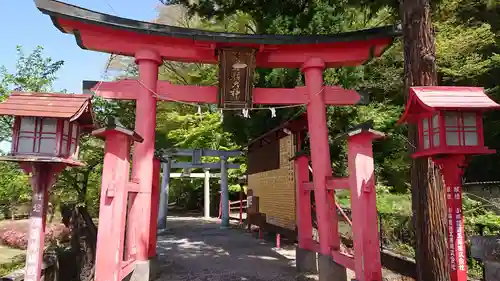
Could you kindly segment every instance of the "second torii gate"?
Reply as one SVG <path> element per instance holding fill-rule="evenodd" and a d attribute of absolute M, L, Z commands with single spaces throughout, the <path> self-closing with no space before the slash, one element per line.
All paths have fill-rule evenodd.
<path fill-rule="evenodd" d="M 223 150 L 201 149 L 180 149 L 168 149 L 161 153 L 163 176 L 160 194 L 158 220 L 158 231 L 162 231 L 166 229 L 166 221 L 168 205 L 168 190 L 171 173 L 171 169 L 179 168 L 186 169 L 202 169 L 206 170 L 215 169 L 220 169 L 220 183 L 221 195 L 223 199 L 222 210 L 222 217 L 221 226 L 226 228 L 229 224 L 229 208 L 228 201 L 229 197 L 228 188 L 228 169 L 238 169 L 240 165 L 227 162 L 228 157 L 233 157 L 241 155 L 241 151 L 237 150 L 227 151 Z M 207 181 L 210 177 L 205 174 L 204 201 L 204 216 L 209 218 L 210 202 L 210 194 L 209 185 Z M 219 157 L 221 161 L 216 163 L 203 163 L 200 158 L 204 156 L 213 157 Z M 191 162 L 178 162 L 173 159 L 177 156 L 187 156 L 191 157 Z"/>

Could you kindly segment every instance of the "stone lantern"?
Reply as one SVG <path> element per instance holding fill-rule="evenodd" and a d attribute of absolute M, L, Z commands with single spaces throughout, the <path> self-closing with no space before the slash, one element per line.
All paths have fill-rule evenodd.
<path fill-rule="evenodd" d="M 49 191 L 58 173 L 68 166 L 81 166 L 85 164 L 78 160 L 79 138 L 82 133 L 89 132 L 94 128 L 94 116 L 91 106 L 91 95 L 54 94 L 38 93 L 12 93 L 4 102 L 0 103 L 0 115 L 13 117 L 12 149 L 8 155 L 0 157 L 1 161 L 13 161 L 18 162 L 25 172 L 31 175 L 32 195 L 32 208 L 30 216 L 30 227 L 24 281 L 39 281 L 41 277 L 41 268 L 44 245 L 44 234 Z"/>
<path fill-rule="evenodd" d="M 410 93 L 405 112 L 398 123 L 408 123 L 417 124 L 419 140 L 413 158 L 424 157 L 431 157 L 434 163 L 439 167 L 445 182 L 447 194 L 448 242 L 448 255 L 450 267 L 450 281 L 467 281 L 466 254 L 464 236 L 462 208 L 462 181 L 463 171 L 468 161 L 472 155 L 489 154 L 496 152 L 484 146 L 482 115 L 484 111 L 498 109 L 500 105 L 491 100 L 484 92 L 483 88 L 475 87 L 447 87 L 410 87 Z"/>

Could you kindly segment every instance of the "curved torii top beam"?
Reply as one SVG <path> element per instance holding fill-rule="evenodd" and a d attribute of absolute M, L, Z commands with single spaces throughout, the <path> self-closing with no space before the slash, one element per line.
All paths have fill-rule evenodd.
<path fill-rule="evenodd" d="M 132 56 L 140 49 L 154 49 L 166 60 L 189 62 L 209 63 L 213 64 L 218 63 L 217 49 L 231 47 L 250 48 L 256 50 L 256 67 L 280 67 L 299 68 L 310 57 L 321 57 L 328 67 L 352 66 L 361 64 L 375 56 L 380 56 L 384 51 L 400 33 L 399 28 L 392 26 L 388 26 L 351 32 L 327 35 L 277 35 L 243 34 L 205 31 L 133 20 L 105 14 L 57 1 L 49 0 L 35 0 L 38 9 L 51 17 L 53 24 L 62 32 L 74 35 L 80 48 L 104 52 Z"/>

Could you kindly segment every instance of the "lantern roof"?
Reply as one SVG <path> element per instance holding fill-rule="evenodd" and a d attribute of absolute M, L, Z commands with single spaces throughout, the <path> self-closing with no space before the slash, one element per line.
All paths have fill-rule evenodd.
<path fill-rule="evenodd" d="M 394 38 L 401 35 L 400 26 L 387 26 L 345 33 L 322 35 L 289 35 L 249 34 L 217 32 L 147 22 L 128 19 L 93 11 L 80 7 L 53 0 L 35 0 L 36 6 L 41 12 L 50 16 L 53 23 L 62 33 L 74 34 L 77 44 L 82 48 L 102 52 L 133 56 L 138 51 L 144 49 L 154 50 L 165 60 L 186 62 L 209 63 L 215 64 L 219 62 L 218 50 L 228 48 L 250 48 L 255 50 L 256 67 L 287 67 L 300 68 L 308 57 L 319 57 L 323 59 L 327 67 L 349 66 L 362 64 L 373 57 L 380 56 L 383 52 L 392 42 Z"/>
<path fill-rule="evenodd" d="M 107 132 L 112 131 L 116 131 L 128 136 L 132 141 L 142 143 L 144 139 L 136 132 L 127 128 L 121 124 L 121 123 L 118 118 L 112 116 L 108 116 L 107 119 L 106 126 L 103 127 L 92 131 L 92 135 L 96 137 L 105 139 Z"/>
<path fill-rule="evenodd" d="M 403 115 L 398 122 L 398 124 L 406 122 L 412 123 L 417 121 L 419 115 L 433 112 L 437 110 L 479 111 L 483 111 L 500 108 L 500 105 L 487 96 L 482 87 L 439 86 L 424 86 L 420 87 L 410 87 L 409 98 Z"/>
<path fill-rule="evenodd" d="M 94 115 L 91 104 L 92 95 L 88 94 L 71 94 L 49 93 L 17 92 L 12 92 L 4 102 L 0 103 L 0 115 L 26 116 L 67 119 L 72 122 L 78 120 L 83 129 L 87 128 L 91 130 L 94 126 Z"/>

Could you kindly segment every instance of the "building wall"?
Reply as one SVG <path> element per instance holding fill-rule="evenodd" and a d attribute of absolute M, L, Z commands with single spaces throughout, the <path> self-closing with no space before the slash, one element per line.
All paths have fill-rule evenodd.
<path fill-rule="evenodd" d="M 279 139 L 280 159 L 280 168 L 276 169 L 248 175 L 248 189 L 253 190 L 253 195 L 259 197 L 259 212 L 266 214 L 266 222 L 277 226 L 289 229 L 294 230 L 296 226 L 295 186 L 294 163 L 289 159 L 295 155 L 295 149 L 293 139 L 293 134 Z"/>

